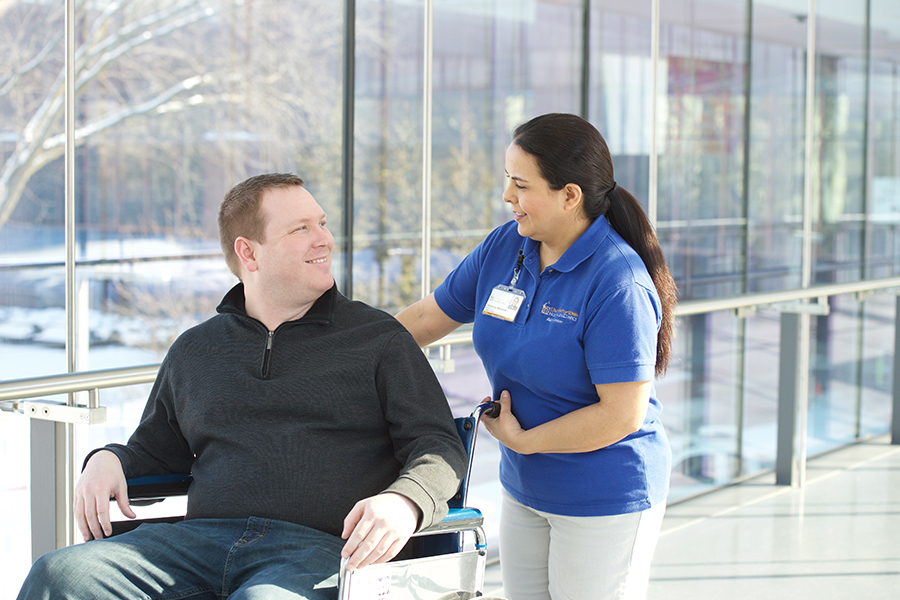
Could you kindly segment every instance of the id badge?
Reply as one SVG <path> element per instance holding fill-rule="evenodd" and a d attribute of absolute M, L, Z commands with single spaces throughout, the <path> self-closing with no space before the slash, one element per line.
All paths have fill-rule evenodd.
<path fill-rule="evenodd" d="M 511 322 L 515 320 L 516 316 L 526 297 L 523 291 L 511 286 L 498 285 L 493 290 L 483 310 L 483 314 Z"/>

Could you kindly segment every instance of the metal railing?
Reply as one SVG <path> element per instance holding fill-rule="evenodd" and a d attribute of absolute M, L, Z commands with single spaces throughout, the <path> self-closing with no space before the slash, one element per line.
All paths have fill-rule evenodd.
<path fill-rule="evenodd" d="M 740 317 L 748 316 L 758 309 L 772 307 L 782 312 L 806 312 L 810 314 L 820 313 L 826 305 L 821 302 L 815 305 L 802 305 L 803 300 L 815 300 L 846 294 L 863 294 L 889 291 L 895 288 L 900 292 L 900 277 L 894 277 L 847 283 L 822 285 L 803 289 L 749 294 L 732 297 L 681 302 L 676 308 L 676 316 L 681 317 L 730 310 Z M 51 395 L 88 391 L 154 382 L 160 364 L 118 368 L 52 375 L 16 380 L 0 381 L 0 402 L 6 402 Z M 440 349 L 451 346 L 472 343 L 471 328 L 458 330 L 427 347 Z"/>
<path fill-rule="evenodd" d="M 79 372 L 0 382 L 0 402 L 13 402 L 24 399 L 86 391 L 95 392 L 100 389 L 118 387 L 153 382 L 159 369 L 159 364 Z"/>
<path fill-rule="evenodd" d="M 25 414 L 32 419 L 32 553 L 37 556 L 60 544 L 59 527 L 44 515 L 69 511 L 63 500 L 70 494 L 60 492 L 60 486 L 71 490 L 74 483 L 71 469 L 60 468 L 56 445 L 60 434 L 51 428 L 76 423 L 86 424 L 102 422 L 105 415 L 99 403 L 99 390 L 154 382 L 160 364 L 61 374 L 0 382 L 0 410 Z M 824 285 L 795 290 L 749 294 L 736 297 L 682 302 L 676 309 L 676 316 L 683 317 L 731 310 L 737 319 L 749 316 L 767 306 L 781 313 L 781 332 L 776 465 L 776 484 L 803 485 L 805 476 L 805 449 L 807 397 L 806 383 L 808 368 L 810 316 L 828 314 L 830 297 L 856 293 L 861 301 L 876 292 L 900 291 L 900 276 L 849 283 Z M 893 373 L 891 434 L 893 443 L 900 444 L 900 329 L 895 315 L 895 339 Z M 431 360 L 437 371 L 453 370 L 451 347 L 472 342 L 471 329 L 460 329 L 428 347 L 438 349 L 439 357 Z M 25 401 L 60 394 L 70 394 L 68 403 L 50 403 L 44 400 Z M 72 406 L 71 394 L 88 391 L 88 404 Z M 900 316 L 900 294 L 895 308 Z M 49 483 L 37 485 L 38 478 Z"/>

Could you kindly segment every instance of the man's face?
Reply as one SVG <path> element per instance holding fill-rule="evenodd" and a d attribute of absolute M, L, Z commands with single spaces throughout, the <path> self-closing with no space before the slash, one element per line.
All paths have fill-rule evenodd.
<path fill-rule="evenodd" d="M 333 278 L 330 271 L 334 239 L 326 225 L 326 215 L 310 193 L 303 187 L 293 186 L 285 188 L 272 188 L 265 192 L 260 207 L 266 223 L 265 232 L 265 242 L 257 245 L 258 279 L 266 294 L 270 294 L 272 298 L 285 303 L 307 302 L 318 297 L 333 286 Z"/>

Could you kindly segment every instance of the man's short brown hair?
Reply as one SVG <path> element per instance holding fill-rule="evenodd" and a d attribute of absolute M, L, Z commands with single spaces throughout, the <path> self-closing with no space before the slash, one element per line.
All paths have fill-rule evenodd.
<path fill-rule="evenodd" d="M 241 262 L 234 250 L 234 243 L 237 237 L 242 237 L 264 244 L 266 222 L 259 208 L 265 191 L 272 188 L 283 188 L 304 185 L 304 180 L 293 174 L 271 173 L 251 177 L 236 185 L 225 195 L 218 214 L 218 226 L 221 246 L 229 268 L 239 279 Z"/>

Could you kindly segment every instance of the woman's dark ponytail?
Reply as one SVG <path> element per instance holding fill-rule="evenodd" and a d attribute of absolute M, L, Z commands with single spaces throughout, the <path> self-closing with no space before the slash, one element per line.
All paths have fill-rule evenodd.
<path fill-rule="evenodd" d="M 656 376 L 660 376 L 665 373 L 671 354 L 671 343 L 674 332 L 674 309 L 677 302 L 677 286 L 668 268 L 661 248 L 654 231 L 641 206 L 634 196 L 626 190 L 616 185 L 609 193 L 609 205 L 605 214 L 611 226 L 637 253 L 643 261 L 654 283 L 662 305 L 661 323 L 657 338 Z"/>
<path fill-rule="evenodd" d="M 665 373 L 671 354 L 671 345 L 674 332 L 674 311 L 677 301 L 677 286 L 668 268 L 657 237 L 640 204 L 632 194 L 615 183 L 611 158 L 607 145 L 601 134 L 588 122 L 582 118 L 571 114 L 552 113 L 539 116 L 518 127 L 514 133 L 513 143 L 535 157 L 542 174 L 553 190 L 559 190 L 569 183 L 577 184 L 582 190 L 585 214 L 591 222 L 601 215 L 605 215 L 611 226 L 637 253 L 643 261 L 654 283 L 662 305 L 661 325 L 657 338 L 656 376 Z"/>

